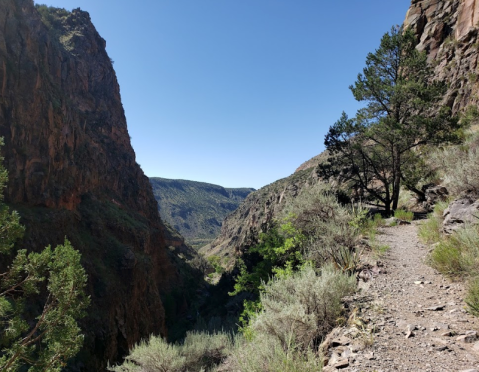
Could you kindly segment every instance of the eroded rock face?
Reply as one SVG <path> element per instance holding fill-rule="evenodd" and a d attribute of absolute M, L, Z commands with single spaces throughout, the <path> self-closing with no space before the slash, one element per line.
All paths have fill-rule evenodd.
<path fill-rule="evenodd" d="M 456 112 L 471 104 L 477 104 L 479 98 L 474 93 L 478 87 L 477 65 L 478 61 L 478 43 L 479 1 L 475 0 L 413 0 L 410 8 L 407 13 L 404 25 L 415 29 L 420 42 L 417 49 L 427 51 L 429 61 L 434 65 L 437 77 L 448 82 L 449 87 L 445 102 Z"/>
<path fill-rule="evenodd" d="M 103 369 L 108 361 L 115 362 L 135 343 L 153 333 L 166 335 L 165 312 L 161 299 L 171 289 L 181 284 L 181 275 L 169 256 L 168 246 L 179 247 L 183 245 L 182 238 L 166 231 L 158 215 L 157 206 L 148 180 L 135 160 L 135 154 L 131 146 L 120 96 L 119 86 L 110 60 L 105 50 L 105 42 L 96 31 L 87 13 L 78 9 L 71 12 L 44 9 L 43 18 L 31 0 L 1 0 L 0 5 L 0 126 L 0 135 L 6 139 L 2 152 L 10 176 L 5 198 L 21 215 L 28 232 L 22 245 L 31 250 L 41 249 L 48 244 L 59 244 L 67 236 L 82 254 L 83 263 L 89 275 L 88 289 L 93 301 L 83 325 L 86 332 L 85 347 L 78 362 L 74 363 L 74 370 L 94 371 Z"/>

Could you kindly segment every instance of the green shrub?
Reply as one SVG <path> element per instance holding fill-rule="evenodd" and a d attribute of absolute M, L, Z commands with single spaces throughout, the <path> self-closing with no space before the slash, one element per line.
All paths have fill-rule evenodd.
<path fill-rule="evenodd" d="M 354 226 L 359 221 L 354 222 L 355 218 L 353 213 L 338 202 L 335 194 L 329 186 L 320 184 L 303 191 L 302 194 L 295 198 L 291 204 L 283 212 L 296 216 L 293 224 L 296 229 L 301 232 L 304 237 L 304 241 L 302 245 L 302 253 L 305 261 L 312 261 L 316 267 L 320 267 L 325 263 L 335 259 L 335 254 L 341 249 L 347 248 L 352 251 L 356 245 L 359 229 Z M 356 216 L 360 220 L 362 219 L 360 211 Z"/>
<path fill-rule="evenodd" d="M 430 256 L 431 262 L 431 266 L 437 270 L 445 275 L 450 276 L 457 276 L 463 273 L 463 268 L 461 264 L 461 253 L 451 240 L 445 240 L 438 245 L 432 252 Z"/>
<path fill-rule="evenodd" d="M 232 367 L 227 370 L 232 370 L 240 372 L 322 372 L 322 360 L 310 350 L 305 353 L 301 353 L 293 345 L 289 345 L 285 349 L 277 339 L 271 336 L 260 334 L 255 337 L 252 341 L 245 342 L 239 347 L 234 352 L 231 359 Z"/>
<path fill-rule="evenodd" d="M 378 244 L 375 240 L 371 245 L 372 253 L 373 251 L 373 256 L 378 259 L 384 256 L 386 253 L 390 248 L 390 246 L 388 245 L 382 244 Z"/>
<path fill-rule="evenodd" d="M 457 146 L 453 146 L 437 152 L 433 155 L 432 162 L 438 164 L 439 170 L 442 174 L 444 178 L 443 184 L 447 187 L 450 193 L 454 195 L 459 195 L 462 193 L 469 193 L 479 198 L 479 133 L 473 133 L 466 141 L 463 145 Z"/>
<path fill-rule="evenodd" d="M 383 219 L 381 214 L 380 213 L 376 213 L 373 217 L 373 219 L 372 221 L 374 226 L 376 227 L 380 227 L 385 225 L 384 219 Z"/>
<path fill-rule="evenodd" d="M 479 277 L 474 277 L 469 281 L 468 286 L 468 292 L 465 300 L 469 308 L 470 313 L 476 316 L 479 316 Z"/>
<path fill-rule="evenodd" d="M 220 257 L 213 255 L 208 258 L 208 261 L 210 264 L 214 269 L 217 274 L 222 274 L 225 270 L 222 266 Z"/>
<path fill-rule="evenodd" d="M 235 280 L 234 291 L 230 295 L 236 295 L 241 292 L 246 291 L 258 295 L 260 290 L 263 288 L 263 283 L 268 281 L 273 275 L 288 276 L 304 264 L 304 260 L 301 251 L 306 238 L 298 229 L 294 227 L 291 221 L 294 216 L 288 216 L 279 227 L 277 223 L 273 224 L 266 233 L 261 233 L 259 243 L 249 249 L 249 255 L 256 254 L 260 257 L 249 269 L 242 258 L 237 261 L 237 266 L 239 273 Z"/>
<path fill-rule="evenodd" d="M 401 189 L 398 202 L 398 208 L 407 210 L 408 209 L 414 206 L 415 202 L 415 198 L 413 193 L 410 191 L 406 189 Z"/>
<path fill-rule="evenodd" d="M 356 287 L 356 279 L 346 275 L 337 270 L 331 265 L 326 265 L 319 276 L 312 267 L 308 266 L 288 277 L 280 279 L 274 278 L 267 284 L 260 296 L 262 306 L 262 310 L 252 321 L 250 326 L 254 334 L 265 334 L 275 337 L 285 349 L 292 343 L 299 349 L 305 351 L 319 344 L 322 337 L 334 327 L 336 321 L 343 311 L 341 298 L 354 292 Z"/>
<path fill-rule="evenodd" d="M 441 237 L 442 220 L 437 218 L 430 214 L 429 218 L 420 225 L 418 231 L 419 238 L 425 243 L 429 244 L 438 243 Z"/>
<path fill-rule="evenodd" d="M 394 213 L 394 217 L 405 221 L 412 221 L 414 217 L 414 213 L 412 212 L 401 209 L 397 209 Z"/>
<path fill-rule="evenodd" d="M 133 348 L 123 365 L 107 368 L 111 371 L 120 372 L 165 372 L 209 371 L 219 364 L 231 353 L 234 343 L 233 337 L 226 333 L 220 333 L 210 334 L 198 332 L 192 332 L 187 334 L 186 338 L 182 344 L 168 344 L 162 337 L 151 336 L 149 340 L 141 342 Z"/>
<path fill-rule="evenodd" d="M 431 254 L 431 265 L 443 274 L 453 277 L 462 276 L 474 276 L 479 275 L 479 228 L 476 226 L 467 226 L 455 232 L 455 233 L 448 238 L 440 242 Z"/>
<path fill-rule="evenodd" d="M 418 234 L 422 241 L 428 244 L 432 244 L 436 243 L 440 241 L 442 236 L 442 226 L 443 218 L 442 216 L 445 209 L 447 208 L 448 204 L 447 202 L 440 202 L 435 205 L 433 213 L 429 215 L 427 220 L 422 223 L 419 227 Z"/>

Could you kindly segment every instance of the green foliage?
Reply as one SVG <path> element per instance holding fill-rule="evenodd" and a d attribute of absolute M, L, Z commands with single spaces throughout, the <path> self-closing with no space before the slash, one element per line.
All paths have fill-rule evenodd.
<path fill-rule="evenodd" d="M 80 263 L 80 254 L 73 249 L 69 241 L 65 240 L 65 244 L 57 246 L 53 251 L 50 246 L 39 253 L 28 253 L 24 250 L 18 251 L 8 271 L 2 275 L 2 279 L 0 283 L 0 315 L 3 326 L 0 335 L 3 355 L 0 359 L 0 366 L 3 371 L 17 371 L 20 366 L 29 366 L 29 371 L 59 371 L 66 361 L 78 353 L 83 341 L 83 337 L 76 321 L 85 315 L 84 311 L 89 304 L 89 300 L 84 293 L 87 277 Z M 41 286 L 46 283 L 48 297 L 34 323 L 31 317 L 26 315 L 25 306 L 29 297 L 40 292 Z"/>
<path fill-rule="evenodd" d="M 452 146 L 444 149 L 440 149 L 432 155 L 432 161 L 438 166 L 440 173 L 444 179 L 443 183 L 453 195 L 458 195 L 466 193 L 474 197 L 479 197 L 479 133 L 475 133 L 470 135 L 464 143 L 460 146 Z"/>
<path fill-rule="evenodd" d="M 468 226 L 457 231 L 449 237 L 440 241 L 431 254 L 431 262 L 432 266 L 442 273 L 450 277 L 471 276 L 479 275 L 479 231 L 477 226 Z"/>
<path fill-rule="evenodd" d="M 273 223 L 268 230 L 261 234 L 258 244 L 250 248 L 237 263 L 236 281 L 232 295 L 247 292 L 239 301 L 243 301 L 243 311 L 239 319 L 241 335 L 236 338 L 234 343 L 222 342 L 228 346 L 220 352 L 214 351 L 215 355 L 220 355 L 214 363 L 203 364 L 210 352 L 202 344 L 214 349 L 214 341 L 204 341 L 208 334 L 203 334 L 195 340 L 197 352 L 192 352 L 188 335 L 183 343 L 172 345 L 156 337 L 134 348 L 123 365 L 110 369 L 117 372 L 164 371 L 210 370 L 222 358 L 228 357 L 223 368 L 238 371 L 322 371 L 322 362 L 316 351 L 322 338 L 337 322 L 344 312 L 341 299 L 356 289 L 356 278 L 345 274 L 342 270 L 352 272 L 357 264 L 358 253 L 354 251 L 358 224 L 364 219 L 364 213 L 357 214 L 358 218 L 352 222 L 353 216 L 349 210 L 339 204 L 335 195 L 328 187 L 319 185 L 304 190 L 284 209 L 281 223 Z M 220 263 L 218 257 L 209 260 L 213 266 Z M 335 269 L 334 262 L 341 270 Z M 317 271 L 315 267 L 324 267 Z"/>
<path fill-rule="evenodd" d="M 240 272 L 236 279 L 234 290 L 230 295 L 234 296 L 243 291 L 250 292 L 258 295 L 260 290 L 263 288 L 263 284 L 269 281 L 273 274 L 287 276 L 304 263 L 304 261 L 300 251 L 305 238 L 292 224 L 290 217 L 280 226 L 274 225 L 265 233 L 260 234 L 260 242 L 249 250 L 250 254 L 257 254 L 259 258 L 258 262 L 249 270 L 243 260 L 238 260 L 237 266 Z"/>
<path fill-rule="evenodd" d="M 21 368 L 30 372 L 43 371 L 60 371 L 68 359 L 77 354 L 83 342 L 83 337 L 76 321 L 85 315 L 84 311 L 89 304 L 89 300 L 84 293 L 87 277 L 80 263 L 80 254 L 73 248 L 68 240 L 54 249 L 49 246 L 39 253 L 22 250 L 14 252 L 14 242 L 23 236 L 24 227 L 20 225 L 18 213 L 14 212 L 10 213 L 7 207 L 1 202 L 4 196 L 0 196 L 0 253 L 6 257 L 16 253 L 6 271 L 0 274 L 0 344 L 1 348 L 0 359 L 0 371 L 17 371 Z M 47 294 L 46 299 L 41 309 L 35 312 L 31 305 L 31 298 L 39 295 L 46 286 Z M 5 187 L 7 180 L 7 172 L 0 164 L 0 190 Z M 0 139 L 1 146 L 4 139 Z"/>
<path fill-rule="evenodd" d="M 429 218 L 420 225 L 418 230 L 418 234 L 421 240 L 426 243 L 431 244 L 438 243 L 441 238 L 442 219 L 436 217 L 429 214 Z"/>
<path fill-rule="evenodd" d="M 401 220 L 408 221 L 412 221 L 414 217 L 414 213 L 412 212 L 401 209 L 397 209 L 394 213 L 394 217 L 395 217 Z"/>
<path fill-rule="evenodd" d="M 375 258 L 380 258 L 384 256 L 386 252 L 390 249 L 390 245 L 378 244 L 375 242 L 373 242 L 373 244 L 371 246 L 373 254 Z"/>
<path fill-rule="evenodd" d="M 353 219 L 349 223 L 351 227 L 352 227 L 359 233 L 370 238 L 374 238 L 378 228 L 385 225 L 385 222 L 380 213 L 376 213 L 372 218 L 368 216 L 369 209 L 360 205 L 356 207 L 352 206 L 352 211 Z"/>
<path fill-rule="evenodd" d="M 325 185 L 319 184 L 316 186 L 306 189 L 285 208 L 285 213 L 296 216 L 293 222 L 294 227 L 304 236 L 301 249 L 302 256 L 305 262 L 311 261 L 315 267 L 320 267 L 326 263 L 331 261 L 335 261 L 339 252 L 344 249 L 348 249 L 351 253 L 355 249 L 358 233 L 357 229 L 353 227 L 353 216 L 349 210 L 338 202 L 335 192 L 329 187 Z"/>
<path fill-rule="evenodd" d="M 255 318 L 262 309 L 262 305 L 259 299 L 255 301 L 245 300 L 243 304 L 243 310 L 239 318 L 240 327 L 239 328 L 240 332 L 242 332 L 244 337 L 248 340 L 251 341 L 253 337 L 253 331 L 249 325 L 253 322 Z"/>
<path fill-rule="evenodd" d="M 221 265 L 221 261 L 220 257 L 216 256 L 212 255 L 214 256 L 207 257 L 209 258 L 207 259 L 209 263 L 214 269 L 217 274 L 221 274 L 224 272 L 224 268 Z"/>
<path fill-rule="evenodd" d="M 342 247 L 335 251 L 332 257 L 334 266 L 339 270 L 350 275 L 351 275 L 355 272 L 357 267 L 360 265 L 361 259 L 361 253 L 357 249 L 352 250 L 348 248 Z"/>
<path fill-rule="evenodd" d="M 479 316 L 479 277 L 477 276 L 471 279 L 468 284 L 468 292 L 465 301 L 469 308 L 469 310 L 472 314 L 476 316 L 476 317 Z"/>
<path fill-rule="evenodd" d="M 166 372 L 211 371 L 214 367 L 222 362 L 231 351 L 234 345 L 234 341 L 231 335 L 223 332 L 211 334 L 199 332 L 188 333 L 183 343 L 177 344 L 168 344 L 162 337 L 151 336 L 149 340 L 141 342 L 133 348 L 130 354 L 122 365 L 108 368 L 110 371 L 119 372 L 141 372 L 145 371 L 154 372 Z"/>
<path fill-rule="evenodd" d="M 58 8 L 45 5 L 41 4 L 36 4 L 35 6 L 37 10 L 41 16 L 43 22 L 49 29 L 53 30 L 57 30 L 62 28 L 62 21 L 69 16 L 70 12 L 63 8 Z"/>
<path fill-rule="evenodd" d="M 449 237 L 441 240 L 431 253 L 430 258 L 430 265 L 445 275 L 455 278 L 462 278 L 468 280 L 468 293 L 466 297 L 466 301 L 472 314 L 479 316 L 479 228 L 476 224 L 475 226 L 467 226 L 457 231 Z"/>
<path fill-rule="evenodd" d="M 445 84 L 433 78 L 433 69 L 427 64 L 426 52 L 419 52 L 415 47 L 418 42 L 413 31 L 400 28 L 392 28 L 391 32 L 384 35 L 378 49 L 373 53 L 368 54 L 363 73 L 358 75 L 357 81 L 350 88 L 356 100 L 366 102 L 366 106 L 358 111 L 356 117 L 351 119 L 345 114 L 331 127 L 325 139 L 325 145 L 330 154 L 329 164 L 322 167 L 324 175 L 334 176 L 369 195 L 384 206 L 387 213 L 397 209 L 401 185 L 403 183 L 413 191 L 421 193 L 415 186 L 418 174 L 413 171 L 426 165 L 415 148 L 429 144 L 436 144 L 457 140 L 459 126 L 457 118 L 451 116 L 449 108 L 440 105 L 446 88 Z M 431 108 L 435 108 L 435 115 L 430 115 Z"/>
<path fill-rule="evenodd" d="M 312 263 L 316 267 L 320 267 L 327 262 L 334 262 L 337 268 L 349 273 L 353 273 L 359 263 L 360 255 L 355 249 L 358 229 L 367 219 L 363 210 L 356 207 L 356 214 L 350 212 L 338 202 L 336 196 L 328 186 L 322 185 L 317 185 L 305 190 L 290 203 L 283 211 L 283 221 L 282 225 L 273 224 L 266 233 L 260 234 L 260 242 L 249 250 L 245 260 L 238 260 L 237 267 L 239 274 L 236 278 L 235 290 L 231 294 L 232 296 L 244 291 L 258 295 L 263 288 L 263 284 L 268 282 L 271 277 L 288 277 L 308 263 Z M 254 262 L 247 266 L 246 259 Z"/>
<path fill-rule="evenodd" d="M 356 286 L 356 278 L 345 275 L 329 265 L 322 269 L 319 276 L 311 266 L 305 266 L 302 270 L 284 278 L 273 278 L 269 283 L 265 284 L 265 289 L 260 295 L 262 310 L 253 319 L 250 326 L 254 334 L 265 334 L 275 337 L 281 344 L 285 350 L 293 343 L 296 348 L 305 352 L 314 346 L 318 346 L 321 339 L 336 323 L 343 310 L 341 300 L 344 296 L 354 293 Z"/>
<path fill-rule="evenodd" d="M 22 237 L 25 229 L 20 223 L 20 217 L 16 211 L 10 212 L 8 207 L 3 202 L 4 199 L 3 192 L 6 186 L 8 179 L 8 175 L 7 171 L 3 166 L 4 157 L 0 155 L 0 254 L 9 254 L 13 248 L 15 242 Z M 0 137 L 0 148 L 4 146 L 4 141 L 3 137 Z"/>
<path fill-rule="evenodd" d="M 443 212 L 447 207 L 448 204 L 445 202 L 440 202 L 435 205 L 433 213 L 429 215 L 427 220 L 422 223 L 419 227 L 418 234 L 421 240 L 426 243 L 431 244 L 439 242 L 441 240 L 442 234 L 441 235 L 443 217 L 442 216 Z"/>
<path fill-rule="evenodd" d="M 292 342 L 285 349 L 276 338 L 268 335 L 261 334 L 252 339 L 242 343 L 235 350 L 231 358 L 232 370 L 240 372 L 322 372 L 322 361 L 311 349 L 304 353 L 299 351 Z"/>
<path fill-rule="evenodd" d="M 348 222 L 350 226 L 359 231 L 361 231 L 366 227 L 369 225 L 369 219 L 368 217 L 369 209 L 364 207 L 361 203 L 355 206 L 353 203 L 351 210 L 352 210 L 352 219 Z"/>
<path fill-rule="evenodd" d="M 373 217 L 373 218 L 372 222 L 373 226 L 378 227 L 386 225 L 380 213 L 376 213 Z"/>

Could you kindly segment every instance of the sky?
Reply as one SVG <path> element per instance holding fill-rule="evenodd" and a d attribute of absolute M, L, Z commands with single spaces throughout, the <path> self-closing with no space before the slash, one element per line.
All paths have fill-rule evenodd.
<path fill-rule="evenodd" d="M 404 20 L 410 0 L 347 0 L 337 1 L 303 0 L 41 0 L 36 2 L 71 10 L 77 8 L 88 11 L 97 30 L 107 43 L 107 51 L 114 64 L 119 83 L 129 131 L 138 162 L 147 176 L 208 182 L 226 187 L 261 187 L 293 173 L 298 166 L 324 150 L 324 136 L 344 110 L 351 117 L 362 104 L 355 101 L 349 88 L 364 67 L 366 56 L 378 47 L 382 35 Z"/>

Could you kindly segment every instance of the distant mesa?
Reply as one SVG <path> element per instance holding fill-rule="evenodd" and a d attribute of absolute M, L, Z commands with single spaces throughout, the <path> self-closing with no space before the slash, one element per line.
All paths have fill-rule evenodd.
<path fill-rule="evenodd" d="M 158 209 L 163 220 L 171 226 L 178 230 L 189 244 L 197 249 L 211 242 L 220 234 L 222 223 L 225 217 L 234 211 L 249 194 L 256 190 L 252 188 L 226 188 L 217 185 L 201 182 L 185 180 L 178 180 L 154 177 L 150 179 L 154 195 L 158 203 Z"/>

